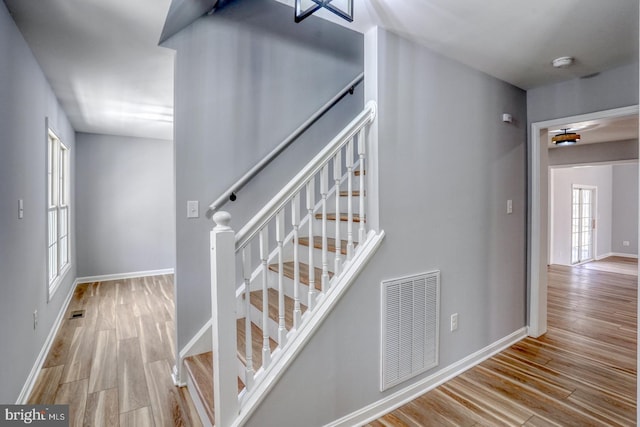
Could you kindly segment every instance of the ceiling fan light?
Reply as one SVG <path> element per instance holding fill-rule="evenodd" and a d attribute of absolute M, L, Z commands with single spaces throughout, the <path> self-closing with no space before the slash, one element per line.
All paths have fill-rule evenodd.
<path fill-rule="evenodd" d="M 574 132 L 567 132 L 568 129 L 564 129 L 564 133 L 553 136 L 551 139 L 554 144 L 559 146 L 562 145 L 572 145 L 577 143 L 580 139 L 580 135 Z"/>

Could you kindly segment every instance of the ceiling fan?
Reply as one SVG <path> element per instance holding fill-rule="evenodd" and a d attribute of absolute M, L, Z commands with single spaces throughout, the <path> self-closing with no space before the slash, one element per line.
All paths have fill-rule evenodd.
<path fill-rule="evenodd" d="M 552 142 L 557 146 L 568 145 L 572 145 L 577 143 L 580 139 L 580 135 L 574 132 L 569 132 L 571 128 L 564 128 L 562 133 L 556 135 L 551 138 Z"/>

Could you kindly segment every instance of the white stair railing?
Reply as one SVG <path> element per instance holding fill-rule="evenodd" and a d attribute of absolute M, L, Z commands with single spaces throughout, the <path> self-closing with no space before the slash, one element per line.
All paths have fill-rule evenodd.
<path fill-rule="evenodd" d="M 216 212 L 212 217 L 216 224 L 211 233 L 211 257 L 213 329 L 215 425 L 221 427 L 232 426 L 232 421 L 289 349 L 296 337 L 318 312 L 340 278 L 340 273 L 347 269 L 371 234 L 367 232 L 364 218 L 366 186 L 364 176 L 366 138 L 368 125 L 375 119 L 376 105 L 371 101 L 362 112 L 348 125 L 263 208 L 234 236 L 233 244 L 229 244 L 230 216 L 227 212 Z M 245 388 L 238 394 L 237 343 L 236 320 L 245 317 L 244 333 L 246 342 L 244 359 L 246 363 L 240 374 Z M 263 329 L 262 337 L 252 337 L 252 323 Z M 346 198 L 346 221 L 341 221 L 341 200 Z M 329 227 L 329 209 L 335 209 L 335 227 Z M 354 192 L 355 170 L 359 170 L 359 192 Z M 251 299 L 261 294 L 262 302 L 253 309 Z M 308 239 L 308 251 L 300 251 L 300 240 Z M 277 301 L 269 301 L 270 290 L 277 292 Z M 319 237 L 320 249 L 316 250 L 315 237 Z M 261 346 L 256 352 L 252 346 L 254 341 Z M 329 258 L 331 250 L 335 250 L 333 262 Z M 277 347 L 272 351 L 271 341 L 276 341 Z M 261 363 L 256 363 L 257 354 L 261 354 Z M 242 278 L 238 287 L 236 275 Z M 346 193 L 340 190 L 346 184 Z M 278 315 L 268 316 L 275 311 Z"/>

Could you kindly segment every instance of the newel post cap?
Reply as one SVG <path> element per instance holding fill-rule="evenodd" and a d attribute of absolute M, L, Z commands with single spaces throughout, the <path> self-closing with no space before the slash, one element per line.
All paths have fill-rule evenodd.
<path fill-rule="evenodd" d="M 213 215 L 212 219 L 216 225 L 215 229 L 220 231 L 225 230 L 230 230 L 231 228 L 229 225 L 231 221 L 231 217 L 230 213 L 223 211 L 218 211 Z"/>

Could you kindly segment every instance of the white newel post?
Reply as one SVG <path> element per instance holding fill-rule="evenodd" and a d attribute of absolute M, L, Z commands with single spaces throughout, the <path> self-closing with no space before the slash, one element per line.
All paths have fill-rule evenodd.
<path fill-rule="evenodd" d="M 235 234 L 229 225 L 231 218 L 230 214 L 226 212 L 218 212 L 213 215 L 213 220 L 216 225 L 211 232 L 211 282 L 212 312 L 213 361 L 214 379 L 214 401 L 215 423 L 216 427 L 223 427 L 230 426 L 237 416 L 239 412 L 237 386 L 237 361 L 236 354 L 237 350 L 235 300 Z"/>

